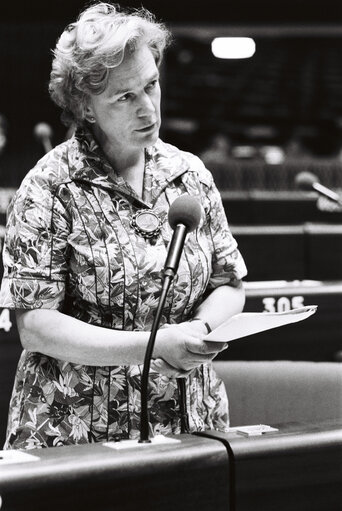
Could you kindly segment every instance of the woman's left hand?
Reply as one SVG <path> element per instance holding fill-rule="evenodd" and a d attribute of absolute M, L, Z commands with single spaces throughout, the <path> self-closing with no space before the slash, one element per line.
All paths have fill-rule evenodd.
<path fill-rule="evenodd" d="M 187 371 L 175 368 L 162 359 L 160 358 L 156 358 L 158 359 L 153 359 L 151 362 L 151 369 L 161 374 L 170 378 L 187 378 L 190 374 L 192 370 Z"/>
<path fill-rule="evenodd" d="M 187 378 L 193 370 L 184 370 L 178 369 L 169 364 L 161 358 L 152 359 L 151 364 L 151 369 L 161 374 L 170 378 Z M 182 327 L 189 331 L 194 331 L 203 333 L 207 333 L 207 329 L 205 325 L 202 321 L 194 321 L 192 322 L 189 321 L 181 323 Z M 172 325 L 168 324 L 164 324 L 161 328 L 168 328 Z"/>

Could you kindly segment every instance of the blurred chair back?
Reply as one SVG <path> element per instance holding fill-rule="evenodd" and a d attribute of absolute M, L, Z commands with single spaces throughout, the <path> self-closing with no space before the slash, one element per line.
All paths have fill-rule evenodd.
<path fill-rule="evenodd" d="M 342 418 L 342 364 L 337 362 L 256 361 L 214 361 L 214 367 L 225 383 L 229 398 L 231 426 L 258 424 L 270 424 L 297 422 L 316 422 L 327 419 Z"/>

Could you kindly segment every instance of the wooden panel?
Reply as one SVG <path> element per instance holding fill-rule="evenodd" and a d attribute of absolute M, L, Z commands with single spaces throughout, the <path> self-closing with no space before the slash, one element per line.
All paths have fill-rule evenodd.
<path fill-rule="evenodd" d="M 332 225 L 308 223 L 305 228 L 308 246 L 307 245 L 308 259 L 308 268 L 307 270 L 308 278 L 329 280 L 342 278 L 342 225 Z"/>
<path fill-rule="evenodd" d="M 140 446 L 117 451 L 100 444 L 32 450 L 28 453 L 39 456 L 40 460 L 22 464 L 0 465 L 0 491 L 3 501 L 3 509 L 10 511 L 68 510 L 73 511 L 107 511 L 111 510 L 136 511 L 135 509 L 195 511 L 221 510 L 229 511 L 229 483 L 228 454 L 221 442 L 188 435 L 179 435 L 181 442 L 169 445 L 158 445 Z"/>
<path fill-rule="evenodd" d="M 231 191 L 221 190 L 221 195 L 228 220 L 230 224 L 235 225 L 296 225 L 307 222 L 332 223 L 330 224 L 342 223 L 342 211 L 323 211 L 318 208 L 317 203 L 317 195 L 315 192 L 281 191 L 274 190 L 244 191 Z"/>
<path fill-rule="evenodd" d="M 298 279 L 309 278 L 307 273 L 309 253 L 307 251 L 306 238 L 303 225 L 290 225 L 286 226 L 280 225 L 252 226 L 231 226 L 232 233 L 237 241 L 239 249 L 243 256 L 248 270 L 248 280 Z"/>
<path fill-rule="evenodd" d="M 299 279 L 316 279 L 327 280 L 342 279 L 342 225 L 320 224 L 307 223 L 300 225 L 287 225 L 231 226 L 232 232 L 238 243 L 239 248 L 246 262 L 248 270 L 248 280 Z"/>
<path fill-rule="evenodd" d="M 246 282 L 246 297 L 245 312 L 281 312 L 305 305 L 317 304 L 318 308 L 316 314 L 301 322 L 263 332 L 230 342 L 229 349 L 221 353 L 217 358 L 222 360 L 226 359 L 235 360 L 295 360 L 330 361 L 341 360 L 342 354 L 342 281 L 329 282 L 304 280 L 305 281 L 288 281 Z"/>

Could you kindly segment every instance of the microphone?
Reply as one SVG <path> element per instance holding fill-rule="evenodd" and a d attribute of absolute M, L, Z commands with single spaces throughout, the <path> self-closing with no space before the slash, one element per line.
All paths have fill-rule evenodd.
<path fill-rule="evenodd" d="M 168 250 L 167 258 L 164 267 L 164 279 L 168 274 L 173 278 L 178 269 L 179 263 L 185 240 L 186 234 L 196 229 L 199 224 L 201 217 L 201 207 L 199 202 L 195 198 L 188 195 L 182 195 L 173 202 L 169 210 L 168 217 L 169 224 L 174 231 Z"/>
<path fill-rule="evenodd" d="M 310 191 L 314 190 L 323 196 L 341 205 L 342 203 L 339 195 L 333 191 L 319 183 L 319 179 L 312 173 L 307 171 L 300 172 L 295 178 L 295 184 L 298 189 L 306 191 Z"/>
<path fill-rule="evenodd" d="M 148 378 L 155 340 L 160 321 L 161 316 L 169 288 L 178 269 L 179 263 L 187 233 L 196 229 L 199 224 L 201 218 L 202 210 L 201 206 L 197 199 L 188 195 L 180 196 L 171 204 L 168 215 L 168 220 L 171 227 L 174 231 L 171 241 L 168 248 L 168 252 L 164 267 L 162 284 L 162 288 L 153 322 L 151 331 L 145 354 L 141 383 L 141 391 L 140 438 L 139 443 L 150 443 L 149 435 L 148 416 Z"/>
<path fill-rule="evenodd" d="M 41 142 L 44 148 L 45 153 L 47 153 L 53 148 L 51 140 L 52 134 L 53 136 L 53 131 L 50 125 L 44 122 L 39 122 L 41 123 L 36 124 L 33 131 L 34 135 L 39 142 Z"/>

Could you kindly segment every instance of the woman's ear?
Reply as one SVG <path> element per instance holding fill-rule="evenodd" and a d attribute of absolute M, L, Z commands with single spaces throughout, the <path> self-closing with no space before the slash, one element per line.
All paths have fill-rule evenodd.
<path fill-rule="evenodd" d="M 86 107 L 85 114 L 85 118 L 89 123 L 93 123 L 92 124 L 96 122 L 96 120 L 93 113 L 92 109 L 89 105 Z"/>

